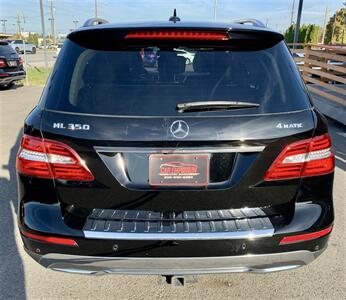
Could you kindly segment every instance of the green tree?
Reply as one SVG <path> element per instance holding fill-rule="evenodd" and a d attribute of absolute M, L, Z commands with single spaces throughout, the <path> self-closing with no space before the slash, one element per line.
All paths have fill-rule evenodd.
<path fill-rule="evenodd" d="M 285 39 L 287 43 L 293 43 L 294 38 L 295 24 L 291 24 L 287 29 L 285 32 L 284 37 L 285 35 Z"/>
<path fill-rule="evenodd" d="M 27 39 L 26 40 L 27 43 L 33 44 L 37 46 L 38 46 L 38 42 L 39 34 L 35 33 L 33 34 L 29 33 L 29 35 Z"/>
<path fill-rule="evenodd" d="M 321 30 L 322 29 L 318 26 L 314 24 L 303 24 L 300 28 L 298 38 L 298 43 L 318 43 L 319 38 Z M 285 40 L 289 43 L 293 43 L 294 38 L 295 24 L 291 24 L 287 29 L 285 33 Z"/>
<path fill-rule="evenodd" d="M 344 40 L 345 43 L 346 39 L 346 31 L 345 24 L 346 12 L 346 8 L 341 8 L 343 9 L 338 10 L 329 20 L 326 27 L 326 31 L 324 43 L 327 44 L 333 44 L 335 43 L 340 44 Z"/>

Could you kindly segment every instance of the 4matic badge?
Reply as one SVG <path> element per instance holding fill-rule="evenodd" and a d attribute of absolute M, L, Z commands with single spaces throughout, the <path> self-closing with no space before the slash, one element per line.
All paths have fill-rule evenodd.
<path fill-rule="evenodd" d="M 281 129 L 286 129 L 299 128 L 303 128 L 303 123 L 278 123 L 276 126 L 276 128 Z"/>

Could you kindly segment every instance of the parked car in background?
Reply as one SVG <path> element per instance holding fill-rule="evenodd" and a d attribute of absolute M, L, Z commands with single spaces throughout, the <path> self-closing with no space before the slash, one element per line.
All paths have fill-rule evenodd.
<path fill-rule="evenodd" d="M 328 61 L 327 63 L 331 65 L 343 67 L 346 66 L 346 62 L 342 61 L 334 60 L 328 60 Z"/>
<path fill-rule="evenodd" d="M 39 45 L 38 48 L 41 49 L 48 49 L 48 45 L 44 46 L 45 45 Z"/>
<path fill-rule="evenodd" d="M 60 52 L 63 45 L 62 43 L 60 44 L 58 44 L 56 50 L 56 58 L 58 56 Z"/>
<path fill-rule="evenodd" d="M 294 59 L 303 59 L 305 56 L 305 54 L 303 53 L 293 53 L 292 55 Z M 296 65 L 300 66 L 304 65 L 304 61 L 296 61 Z"/>
<path fill-rule="evenodd" d="M 35 54 L 36 52 L 36 45 L 28 43 L 25 43 L 25 45 L 23 40 L 12 40 L 14 41 L 10 41 L 10 46 L 14 49 L 15 49 L 17 53 L 24 53 L 24 48 L 26 52 L 31 52 L 29 53 Z"/>
<path fill-rule="evenodd" d="M 7 43 L 9 42 L 0 41 L 0 87 L 4 88 L 8 88 L 12 86 L 16 81 L 21 80 L 25 78 L 26 74 L 23 67 L 23 63 L 22 59 L 18 55 L 18 53 Z"/>

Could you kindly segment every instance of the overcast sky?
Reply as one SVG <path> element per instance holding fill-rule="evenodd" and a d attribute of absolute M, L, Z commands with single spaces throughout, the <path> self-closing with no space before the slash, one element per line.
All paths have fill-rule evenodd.
<path fill-rule="evenodd" d="M 146 21 L 149 20 L 167 20 L 172 14 L 173 8 L 177 8 L 178 15 L 182 20 L 197 21 L 213 21 L 214 7 L 215 0 L 98 0 L 98 16 L 113 22 Z M 265 22 L 268 20 L 268 26 L 275 29 L 282 31 L 289 25 L 293 0 L 217 0 L 217 21 L 224 21 L 229 22 L 232 20 L 246 17 L 259 19 Z M 0 19 L 7 19 L 6 28 L 7 32 L 15 32 L 17 28 L 16 22 L 18 13 L 26 15 L 25 31 L 32 31 L 41 32 L 39 0 L 0 0 Z M 74 20 L 79 21 L 79 26 L 87 19 L 94 16 L 94 0 L 53 0 L 55 6 L 56 30 L 59 33 L 65 33 L 74 28 Z M 329 11 L 328 15 L 329 17 L 338 9 L 342 7 L 343 0 L 304 0 L 302 23 L 314 23 L 322 25 L 326 6 L 328 6 Z M 46 24 L 46 30 L 49 34 L 51 29 L 49 18 L 50 18 L 50 4 L 51 0 L 43 0 L 44 6 L 44 13 Z M 299 0 L 295 0 L 295 18 L 297 10 Z M 1 25 L 0 31 L 4 31 Z"/>

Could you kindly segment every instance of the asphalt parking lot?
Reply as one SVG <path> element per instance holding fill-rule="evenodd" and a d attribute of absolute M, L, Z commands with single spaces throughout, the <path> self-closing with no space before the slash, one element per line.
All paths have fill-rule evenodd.
<path fill-rule="evenodd" d="M 21 133 L 24 118 L 37 102 L 43 87 L 17 87 L 7 91 L 0 91 L 0 273 L 0 299 L 73 299 L 78 298 L 91 299 L 179 299 L 183 298 L 192 299 L 229 299 L 236 298 L 270 299 L 274 298 L 283 299 L 301 298 L 308 299 L 346 299 L 346 241 L 345 237 L 346 197 L 346 127 L 330 120 L 330 128 L 337 158 L 336 163 L 334 198 L 336 219 L 334 228 L 328 248 L 320 258 L 308 266 L 297 270 L 262 275 L 250 274 L 209 275 L 201 276 L 196 284 L 184 287 L 174 287 L 166 285 L 159 285 L 157 277 L 153 276 L 124 276 L 116 275 L 93 277 L 60 273 L 44 269 L 35 262 L 24 253 L 16 224 L 17 204 L 17 192 L 15 170 L 15 157 Z"/>

